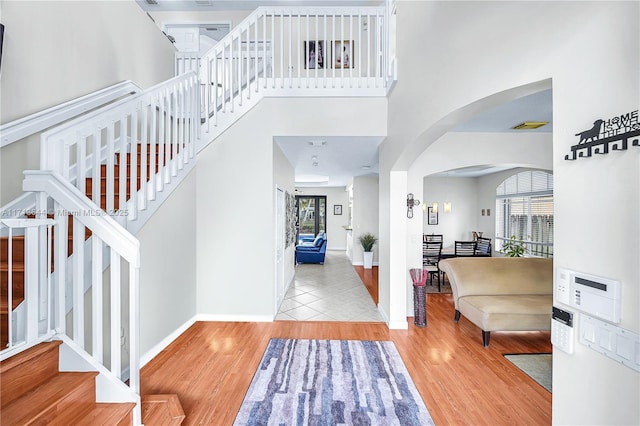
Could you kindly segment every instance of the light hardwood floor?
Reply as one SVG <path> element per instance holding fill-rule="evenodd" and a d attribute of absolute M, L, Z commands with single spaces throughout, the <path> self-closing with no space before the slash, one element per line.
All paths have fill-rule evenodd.
<path fill-rule="evenodd" d="M 463 317 L 458 324 L 453 323 L 454 308 L 451 294 L 428 294 L 427 299 L 427 328 L 416 327 L 410 317 L 408 330 L 389 330 L 384 323 L 361 323 L 278 321 L 271 323 L 200 322 L 195 324 L 166 349 L 142 369 L 141 380 L 143 394 L 177 393 L 186 414 L 184 425 L 232 425 L 265 348 L 270 338 L 390 340 L 394 342 L 436 425 L 551 425 L 551 394 L 515 367 L 502 356 L 506 353 L 530 353 L 551 352 L 549 332 L 493 332 L 489 349 L 483 347 L 480 330 Z M 377 297 L 377 282 L 365 286 L 374 288 Z"/>

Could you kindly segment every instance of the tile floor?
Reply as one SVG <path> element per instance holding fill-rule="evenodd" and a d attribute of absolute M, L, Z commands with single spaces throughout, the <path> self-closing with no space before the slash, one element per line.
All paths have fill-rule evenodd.
<path fill-rule="evenodd" d="M 294 281 L 287 292 L 275 320 L 310 321 L 342 321 L 365 322 L 382 322 L 383 319 L 367 290 L 343 251 L 327 251 L 324 265 L 312 264 L 297 264 Z"/>

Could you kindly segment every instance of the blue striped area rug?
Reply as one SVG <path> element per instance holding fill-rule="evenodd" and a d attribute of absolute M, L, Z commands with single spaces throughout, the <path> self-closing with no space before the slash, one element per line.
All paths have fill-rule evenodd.
<path fill-rule="evenodd" d="M 406 425 L 434 425 L 433 421 L 412 380 L 393 342 L 389 341 L 323 340 L 271 339 L 235 420 L 234 425 Z"/>

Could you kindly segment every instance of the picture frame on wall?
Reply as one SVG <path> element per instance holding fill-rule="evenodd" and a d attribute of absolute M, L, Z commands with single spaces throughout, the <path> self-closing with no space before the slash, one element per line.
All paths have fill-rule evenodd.
<path fill-rule="evenodd" d="M 427 224 L 430 225 L 437 225 L 438 223 L 438 214 L 437 209 L 435 212 L 432 207 L 428 207 L 427 210 Z"/>
<path fill-rule="evenodd" d="M 342 205 L 334 205 L 334 215 L 342 215 Z"/>
<path fill-rule="evenodd" d="M 325 44 L 323 40 L 310 40 L 303 42 L 304 69 L 325 69 Z"/>
<path fill-rule="evenodd" d="M 344 40 L 342 41 L 334 41 L 332 46 L 332 50 L 333 54 L 332 61 L 334 68 L 339 69 L 348 69 L 354 67 L 354 40 Z"/>

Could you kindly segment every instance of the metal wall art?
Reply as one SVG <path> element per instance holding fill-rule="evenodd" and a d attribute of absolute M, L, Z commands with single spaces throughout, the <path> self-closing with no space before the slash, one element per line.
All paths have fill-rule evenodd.
<path fill-rule="evenodd" d="M 608 154 L 610 150 L 615 151 L 627 150 L 629 141 L 631 141 L 632 146 L 640 146 L 640 132 L 639 109 L 625 114 L 613 117 L 608 120 L 599 119 L 594 121 L 593 126 L 588 129 L 575 134 L 579 139 L 578 144 L 571 146 L 571 155 L 565 155 L 565 160 L 572 161 L 584 157 L 590 157 L 594 154 Z"/>
<path fill-rule="evenodd" d="M 285 191 L 286 209 L 286 247 L 290 246 L 296 242 L 296 230 L 297 214 L 296 201 L 295 196 Z"/>

